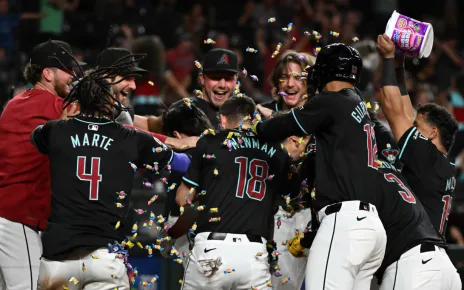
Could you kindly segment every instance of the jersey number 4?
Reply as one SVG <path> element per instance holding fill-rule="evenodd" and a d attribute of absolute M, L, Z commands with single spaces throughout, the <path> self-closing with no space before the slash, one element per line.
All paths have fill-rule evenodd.
<path fill-rule="evenodd" d="M 236 193 L 236 197 L 243 198 L 245 191 L 248 196 L 251 199 L 257 200 L 261 201 L 264 197 L 266 192 L 266 181 L 268 177 L 268 165 L 266 161 L 258 159 L 254 159 L 249 162 L 247 157 L 236 157 L 235 162 L 239 167 L 237 189 Z"/>
<path fill-rule="evenodd" d="M 389 174 L 384 174 L 385 179 L 389 182 L 394 182 L 398 184 L 402 190 L 398 191 L 401 196 L 406 202 L 415 204 L 416 202 L 415 196 L 412 193 L 397 176 L 391 173 L 387 173 Z"/>
<path fill-rule="evenodd" d="M 77 165 L 76 174 L 80 181 L 89 181 L 89 200 L 98 200 L 99 194 L 99 184 L 102 180 L 102 176 L 100 173 L 100 157 L 91 157 L 90 175 L 86 170 L 86 165 L 87 157 L 83 156 L 77 156 Z"/>

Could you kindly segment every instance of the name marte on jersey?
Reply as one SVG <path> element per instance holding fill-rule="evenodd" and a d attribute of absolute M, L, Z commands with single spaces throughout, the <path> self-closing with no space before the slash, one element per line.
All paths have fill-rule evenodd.
<path fill-rule="evenodd" d="M 269 149 L 267 143 L 262 144 L 262 147 L 260 144 L 259 140 L 258 140 L 254 138 L 250 138 L 242 137 L 241 140 L 242 140 L 241 144 L 234 138 L 233 137 L 230 141 L 233 148 L 235 150 L 242 148 L 249 148 L 261 150 L 268 154 L 271 158 L 276 153 L 276 149 L 273 147 L 269 146 L 270 147 Z"/>
<path fill-rule="evenodd" d="M 70 135 L 73 148 L 80 147 L 88 146 L 97 147 L 105 150 L 108 151 L 108 147 L 111 145 L 114 140 L 106 136 L 95 133 L 89 133 L 94 136 L 89 136 L 89 134 L 84 132 L 83 136 L 79 136 L 77 133 L 75 136 L 71 136 Z"/>
<path fill-rule="evenodd" d="M 364 102 L 360 102 L 355 108 L 353 112 L 352 110 L 351 116 L 359 123 L 361 123 L 365 115 L 368 115 L 368 113 L 366 105 Z"/>

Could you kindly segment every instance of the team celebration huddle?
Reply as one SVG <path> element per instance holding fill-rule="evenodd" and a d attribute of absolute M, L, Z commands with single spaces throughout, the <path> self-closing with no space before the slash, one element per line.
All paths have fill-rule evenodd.
<path fill-rule="evenodd" d="M 301 289 L 304 282 L 306 290 L 369 290 L 375 276 L 381 290 L 462 290 L 460 277 L 447 254 L 445 234 L 456 182 L 454 164 L 446 157 L 458 128 L 457 120 L 444 108 L 431 102 L 414 110 L 406 87 L 404 61 L 413 51 L 406 51 L 404 35 L 398 37 L 395 33 L 378 35 L 376 47 L 382 61 L 380 103 L 366 103 L 358 87 L 363 69 L 363 61 L 358 51 L 350 45 L 335 42 L 312 52 L 281 50 L 273 55 L 277 60 L 269 80 L 274 98 L 272 102 L 257 104 L 242 91 L 238 76 L 247 72 L 238 67 L 238 54 L 226 49 L 212 48 L 201 63 L 195 60 L 200 88 L 193 97 L 176 101 L 160 117 L 139 115 L 123 104 L 129 90 L 136 89 L 135 81 L 148 72 L 136 65 L 147 56 L 121 48 L 108 47 L 101 52 L 95 65 L 84 71 L 84 63 L 74 59 L 69 43 L 53 40 L 38 44 L 31 53 L 23 76 L 34 86 L 10 100 L 0 117 L 0 260 L 0 290 L 52 289 L 125 290 L 152 286 L 160 277 L 144 280 L 137 277 L 137 265 L 130 265 L 131 248 L 138 247 L 183 265 L 185 273 L 177 289 Z M 162 174 L 168 189 L 164 214 L 130 207 L 133 180 L 137 171 L 147 171 L 155 175 Z M 145 245 L 137 239 L 137 229 L 148 225 L 134 224 L 130 237 L 122 229 L 128 226 L 127 215 L 133 211 L 150 215 L 148 226 L 158 237 Z M 377 119 L 376 114 L 380 108 L 388 121 L 388 127 Z M 155 194 L 147 204 L 158 202 Z M 420 57 L 428 57 L 421 47 Z"/>

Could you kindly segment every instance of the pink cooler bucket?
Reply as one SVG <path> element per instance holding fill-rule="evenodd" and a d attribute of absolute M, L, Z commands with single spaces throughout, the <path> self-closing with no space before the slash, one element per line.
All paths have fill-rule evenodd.
<path fill-rule="evenodd" d="M 398 53 L 399 51 L 406 56 L 422 58 L 426 58 L 430 55 L 433 45 L 434 35 L 432 26 L 430 23 L 422 22 L 416 20 L 400 14 L 395 10 L 392 15 L 387 24 L 385 33 L 390 37 L 395 44 Z"/>

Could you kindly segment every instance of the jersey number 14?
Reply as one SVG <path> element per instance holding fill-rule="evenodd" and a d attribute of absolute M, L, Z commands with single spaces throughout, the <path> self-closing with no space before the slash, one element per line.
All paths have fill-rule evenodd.
<path fill-rule="evenodd" d="M 100 161 L 101 161 L 99 157 L 92 157 L 91 160 L 90 173 L 87 173 L 86 169 L 86 165 L 87 157 L 85 156 L 77 156 L 77 165 L 76 174 L 79 180 L 89 182 L 89 200 L 98 200 L 99 194 L 99 184 L 102 180 L 102 176 L 100 173 Z"/>

